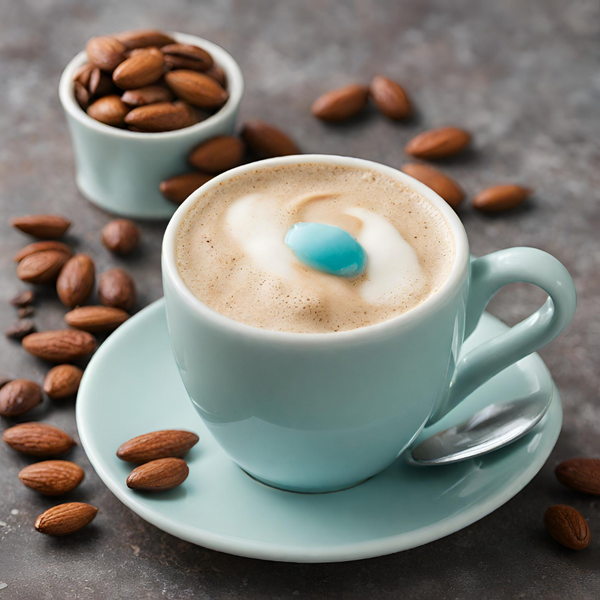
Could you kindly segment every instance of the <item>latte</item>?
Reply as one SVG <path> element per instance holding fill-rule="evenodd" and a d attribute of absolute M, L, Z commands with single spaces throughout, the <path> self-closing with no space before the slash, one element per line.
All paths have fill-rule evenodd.
<path fill-rule="evenodd" d="M 176 244 L 176 257 L 179 273 L 187 286 L 199 300 L 221 314 L 248 325 L 275 331 L 305 333 L 331 333 L 364 327 L 387 320 L 413 309 L 438 290 L 448 276 L 454 262 L 455 248 L 452 232 L 442 213 L 423 196 L 398 180 L 374 170 L 317 163 L 302 163 L 256 169 L 231 178 L 204 193 L 183 219 Z M 286 235 L 297 223 L 318 223 L 335 226 L 348 232 L 366 252 L 366 268 L 355 278 L 341 277 L 320 271 L 300 261 L 286 244 Z"/>

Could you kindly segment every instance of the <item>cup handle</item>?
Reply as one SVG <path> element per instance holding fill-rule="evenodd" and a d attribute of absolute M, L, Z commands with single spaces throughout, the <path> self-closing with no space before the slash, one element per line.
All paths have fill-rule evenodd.
<path fill-rule="evenodd" d="M 476 389 L 502 370 L 549 343 L 566 327 L 573 317 L 576 306 L 576 294 L 574 284 L 567 270 L 556 258 L 538 249 L 520 247 L 499 251 L 474 260 L 471 264 L 471 275 L 466 314 L 465 339 L 473 332 L 488 303 L 497 291 L 506 284 L 520 282 L 532 283 L 546 291 L 549 297 L 541 308 L 508 331 L 484 343 L 458 358 L 454 375 L 447 395 L 434 410 L 427 424 L 431 425 L 446 415 Z"/>

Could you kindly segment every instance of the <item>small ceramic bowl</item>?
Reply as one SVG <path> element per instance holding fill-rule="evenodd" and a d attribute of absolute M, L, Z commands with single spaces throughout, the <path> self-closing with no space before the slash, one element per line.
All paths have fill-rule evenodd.
<path fill-rule="evenodd" d="M 191 170 L 187 160 L 190 150 L 202 142 L 216 136 L 233 134 L 244 87 L 243 77 L 239 66 L 232 56 L 215 44 L 199 37 L 177 33 L 170 33 L 179 42 L 200 46 L 211 54 L 216 62 L 226 73 L 229 98 L 219 111 L 204 121 L 190 127 L 169 132 L 153 133 L 134 132 L 109 126 L 92 119 L 79 106 L 74 95 L 73 75 L 76 69 L 87 61 L 87 53 L 83 51 L 73 58 L 62 73 L 59 88 L 59 97 L 66 114 L 76 160 L 76 182 L 80 191 L 88 200 L 109 212 L 119 215 L 143 219 L 169 219 L 177 207 L 163 197 L 159 190 L 159 184 L 165 179 Z"/>

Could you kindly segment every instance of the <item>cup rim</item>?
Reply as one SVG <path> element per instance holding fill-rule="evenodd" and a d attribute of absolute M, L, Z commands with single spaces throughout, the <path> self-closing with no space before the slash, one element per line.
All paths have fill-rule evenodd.
<path fill-rule="evenodd" d="M 368 160 L 336 155 L 307 154 L 272 158 L 236 167 L 212 179 L 190 195 L 179 207 L 169 222 L 164 235 L 162 249 L 162 261 L 163 277 L 168 277 L 179 296 L 191 310 L 217 327 L 225 329 L 233 334 L 264 341 L 297 344 L 341 344 L 356 341 L 363 341 L 377 335 L 391 333 L 413 326 L 441 307 L 462 284 L 468 273 L 469 265 L 469 245 L 464 226 L 452 208 L 435 192 L 412 177 L 394 168 Z M 418 192 L 439 209 L 451 229 L 455 243 L 455 257 L 450 273 L 439 289 L 414 308 L 390 319 L 375 324 L 339 332 L 314 333 L 284 332 L 259 328 L 235 320 L 216 311 L 197 298 L 186 285 L 178 271 L 175 256 L 177 234 L 184 218 L 202 195 L 213 188 L 221 185 L 229 179 L 259 169 L 284 165 L 304 164 L 306 163 L 326 163 L 336 165 L 372 169 L 401 181 Z"/>
<path fill-rule="evenodd" d="M 86 51 L 81 51 L 70 61 L 62 72 L 59 84 L 59 98 L 65 112 L 83 125 L 100 133 L 126 139 L 136 139 L 149 141 L 181 138 L 199 133 L 209 126 L 212 126 L 231 117 L 239 107 L 244 89 L 244 82 L 242 73 L 238 64 L 230 54 L 215 43 L 200 37 L 189 34 L 167 31 L 176 41 L 200 46 L 212 55 L 216 64 L 222 68 L 225 72 L 227 79 L 229 98 L 220 110 L 203 121 L 192 126 L 177 130 L 164 132 L 136 132 L 107 125 L 93 119 L 80 107 L 75 98 L 73 76 L 76 69 L 88 61 Z"/>

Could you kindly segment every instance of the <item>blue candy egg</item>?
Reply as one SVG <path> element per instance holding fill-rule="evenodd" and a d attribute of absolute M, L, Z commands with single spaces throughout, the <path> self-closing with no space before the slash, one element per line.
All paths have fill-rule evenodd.
<path fill-rule="evenodd" d="M 318 223 L 304 223 L 300 222 L 292 226 L 286 235 L 285 242 L 299 260 L 307 266 L 326 273 L 347 278 L 357 277 L 366 271 L 367 256 L 362 246 L 347 232 L 339 227 Z"/>

